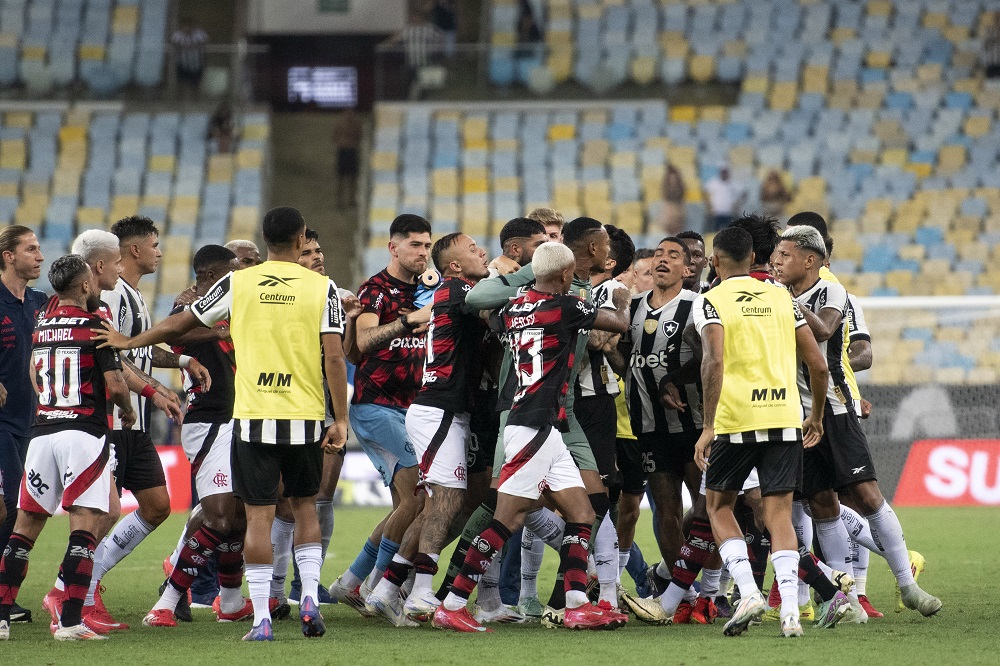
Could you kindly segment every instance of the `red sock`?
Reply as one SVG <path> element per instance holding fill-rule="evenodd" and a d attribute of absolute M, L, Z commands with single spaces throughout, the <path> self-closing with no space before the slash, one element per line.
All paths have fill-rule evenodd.
<path fill-rule="evenodd" d="M 218 579 L 221 587 L 230 588 L 238 588 L 242 585 L 244 562 L 243 549 L 245 532 L 233 532 L 228 535 L 225 542 L 221 543 L 217 548 L 218 574 Z"/>
<path fill-rule="evenodd" d="M 33 541 L 18 533 L 13 533 L 10 537 L 0 563 L 0 620 L 9 620 L 10 609 L 14 604 L 21 584 L 26 576 L 30 552 L 34 545 Z"/>
<path fill-rule="evenodd" d="M 414 559 L 414 566 L 417 574 L 423 574 L 436 575 L 438 571 L 438 565 L 428 554 L 422 553 L 418 553 Z"/>
<path fill-rule="evenodd" d="M 592 528 L 590 524 L 576 523 L 566 523 L 562 544 L 560 551 L 561 562 L 560 567 L 563 571 L 564 588 L 567 593 L 573 591 L 586 592 L 587 578 L 587 562 Z"/>
<path fill-rule="evenodd" d="M 170 584 L 177 590 L 186 593 L 197 576 L 200 569 L 206 565 L 213 552 L 217 550 L 224 539 L 224 535 L 204 525 L 185 542 L 169 579 Z"/>
<path fill-rule="evenodd" d="M 510 530 L 494 518 L 484 531 L 473 540 L 467 552 L 461 571 L 452 585 L 451 592 L 467 600 L 478 583 L 486 569 L 511 535 Z M 586 553 L 583 560 L 586 562 Z"/>
<path fill-rule="evenodd" d="M 716 548 L 710 524 L 706 519 L 693 518 L 690 533 L 680 551 L 680 559 L 674 566 L 672 570 L 672 582 L 684 589 L 688 590 Z"/>
<path fill-rule="evenodd" d="M 62 609 L 61 622 L 64 627 L 73 626 L 80 624 L 82 607 L 90 585 L 93 571 L 93 561 L 96 544 L 95 537 L 89 532 L 78 530 L 70 534 L 68 546 L 62 565 L 63 578 L 65 583 L 65 596 Z"/>

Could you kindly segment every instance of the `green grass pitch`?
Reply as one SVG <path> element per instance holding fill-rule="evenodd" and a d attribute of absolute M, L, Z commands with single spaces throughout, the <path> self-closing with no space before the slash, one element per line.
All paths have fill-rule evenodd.
<path fill-rule="evenodd" d="M 48 617 L 41 608 L 41 599 L 51 585 L 66 545 L 69 524 L 65 517 L 53 518 L 32 554 L 29 574 L 17 601 L 35 611 L 34 624 L 13 624 L 11 641 L 0 646 L 4 664 L 232 664 L 245 660 L 263 664 L 478 664 L 482 665 L 525 664 L 770 664 L 1000 664 L 1000 634 L 997 630 L 997 574 L 992 557 L 1000 530 L 1000 512 L 996 509 L 948 509 L 899 509 L 909 546 L 924 553 L 928 566 L 919 583 L 945 602 L 939 617 L 924 619 L 914 612 L 894 613 L 893 580 L 882 558 L 872 556 L 868 587 L 870 599 L 887 616 L 863 626 L 842 626 L 832 630 L 806 629 L 803 639 L 779 639 L 777 623 L 766 623 L 737 638 L 723 638 L 721 624 L 653 627 L 635 621 L 615 632 L 549 631 L 537 625 L 497 627 L 493 635 L 462 635 L 435 631 L 428 626 L 417 629 L 395 629 L 377 620 L 365 620 L 345 606 L 322 606 L 328 630 L 324 639 L 304 640 L 297 619 L 275 623 L 277 641 L 272 644 L 243 644 L 240 639 L 250 625 L 217 623 L 209 610 L 194 610 L 195 622 L 173 629 L 143 628 L 141 619 L 157 598 L 157 587 L 162 581 L 161 561 L 175 544 L 184 516 L 173 516 L 106 578 L 105 601 L 114 615 L 132 625 L 130 631 L 113 634 L 110 642 L 56 643 L 48 632 Z M 326 585 L 345 569 L 382 513 L 381 509 L 337 509 L 334 541 L 321 578 Z M 550 590 L 557 558 L 548 552 L 538 589 Z M 646 513 L 637 538 L 648 557 L 655 551 Z"/>

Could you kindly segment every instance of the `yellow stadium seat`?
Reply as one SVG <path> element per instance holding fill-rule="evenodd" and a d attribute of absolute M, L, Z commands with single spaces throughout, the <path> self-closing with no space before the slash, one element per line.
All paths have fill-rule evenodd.
<path fill-rule="evenodd" d="M 149 158 L 148 167 L 150 171 L 157 172 L 173 172 L 175 165 L 175 157 L 172 155 L 154 155 Z"/>
<path fill-rule="evenodd" d="M 76 214 L 76 221 L 81 228 L 103 228 L 105 220 L 105 209 L 98 207 L 78 207 Z"/>
<path fill-rule="evenodd" d="M 867 88 L 855 96 L 855 104 L 856 108 L 877 110 L 882 107 L 885 94 L 884 89 L 875 89 Z"/>
<path fill-rule="evenodd" d="M 22 59 L 27 60 L 44 61 L 46 56 L 47 50 L 45 46 L 39 45 L 24 45 L 21 51 Z"/>
<path fill-rule="evenodd" d="M 512 32 L 493 32 L 491 40 L 492 44 L 496 46 L 507 47 L 512 47 L 516 45 L 516 35 Z"/>
<path fill-rule="evenodd" d="M 398 154 L 394 152 L 380 151 L 372 154 L 371 159 L 372 168 L 377 171 L 396 171 L 398 166 Z"/>
<path fill-rule="evenodd" d="M 989 134 L 991 127 L 991 121 L 990 117 L 984 116 L 971 116 L 966 119 L 963 128 L 964 133 L 969 136 L 975 138 L 979 138 Z"/>
<path fill-rule="evenodd" d="M 728 107 L 720 105 L 707 105 L 699 108 L 699 120 L 706 121 L 713 121 L 723 123 L 728 120 Z"/>
<path fill-rule="evenodd" d="M 829 70 L 828 66 L 818 65 L 806 65 L 803 72 L 803 92 L 812 93 L 826 93 L 828 88 Z"/>
<path fill-rule="evenodd" d="M 16 48 L 19 43 L 19 39 L 17 34 L 11 33 L 0 33 L 0 47 L 9 48 Z"/>
<path fill-rule="evenodd" d="M 238 151 L 236 155 L 236 169 L 260 169 L 263 165 L 263 153 L 260 149 L 254 148 L 245 148 Z"/>
<path fill-rule="evenodd" d="M 18 192 L 19 188 L 17 182 L 0 181 L 0 197 L 18 197 Z"/>
<path fill-rule="evenodd" d="M 746 41 L 742 39 L 738 39 L 736 40 L 728 40 L 723 46 L 723 55 L 729 57 L 736 57 L 741 58 L 746 57 L 748 49 Z"/>
<path fill-rule="evenodd" d="M 4 114 L 4 124 L 8 127 L 15 128 L 30 129 L 33 125 L 33 115 L 31 112 L 13 111 L 9 111 Z"/>
<path fill-rule="evenodd" d="M 929 63 L 917 66 L 917 77 L 924 84 L 941 82 L 942 74 L 942 65 L 939 63 Z"/>
<path fill-rule="evenodd" d="M 209 183 L 220 183 L 231 182 L 233 178 L 234 167 L 233 156 L 226 154 L 218 154 L 210 157 L 209 161 L 207 177 Z"/>
<path fill-rule="evenodd" d="M 518 152 L 520 148 L 520 142 L 516 139 L 499 139 L 493 142 L 493 147 L 496 152 Z"/>
<path fill-rule="evenodd" d="M 765 75 L 752 75 L 744 78 L 742 84 L 742 90 L 745 92 L 751 92 L 765 94 L 767 93 L 770 87 L 770 83 L 769 78 Z"/>
<path fill-rule="evenodd" d="M 266 140 L 269 134 L 269 126 L 265 124 L 257 124 L 244 127 L 242 134 L 242 138 L 246 140 Z"/>
<path fill-rule="evenodd" d="M 715 57 L 708 55 L 695 55 L 690 58 L 689 63 L 689 75 L 695 82 L 702 83 L 710 81 L 715 76 Z"/>
<path fill-rule="evenodd" d="M 665 57 L 672 58 L 686 58 L 691 47 L 681 31 L 663 31 L 659 37 L 660 44 Z"/>
<path fill-rule="evenodd" d="M 510 177 L 501 177 L 493 179 L 494 191 L 499 192 L 520 192 L 520 178 L 515 176 Z"/>
<path fill-rule="evenodd" d="M 909 291 L 913 283 L 913 275 L 910 271 L 900 270 L 888 271 L 885 276 L 885 286 L 888 288 L 895 288 L 901 294 Z"/>
<path fill-rule="evenodd" d="M 644 85 L 651 83 L 657 76 L 656 67 L 657 61 L 654 57 L 648 56 L 639 56 L 632 60 L 630 70 L 632 79 L 637 83 Z"/>
<path fill-rule="evenodd" d="M 890 51 L 874 50 L 876 51 L 869 51 L 866 56 L 867 67 L 884 69 L 889 67 L 891 63 L 891 57 L 892 55 Z"/>
<path fill-rule="evenodd" d="M 845 27 L 837 27 L 830 31 L 830 40 L 834 43 L 838 45 L 844 41 L 852 39 L 856 37 L 856 32 L 853 28 Z"/>
<path fill-rule="evenodd" d="M 871 0 L 867 5 L 866 10 L 868 15 L 873 16 L 891 16 L 892 12 L 892 4 L 891 0 Z"/>
<path fill-rule="evenodd" d="M 919 179 L 927 178 L 931 174 L 933 169 L 932 165 L 925 163 L 908 163 L 903 166 L 903 169 L 912 173 Z"/>
<path fill-rule="evenodd" d="M 949 22 L 947 14 L 943 12 L 926 12 L 923 16 L 923 20 L 922 22 L 925 27 L 936 28 L 943 30 L 949 25 Z"/>
<path fill-rule="evenodd" d="M 694 123 L 697 117 L 697 110 L 695 106 L 678 105 L 670 108 L 670 120 L 674 122 L 683 122 Z"/>
<path fill-rule="evenodd" d="M 795 108 L 797 101 L 797 84 L 794 82 L 783 81 L 781 82 L 776 82 L 772 88 L 769 100 L 770 106 L 773 110 L 782 111 L 790 111 Z"/>
<path fill-rule="evenodd" d="M 907 162 L 908 156 L 908 151 L 905 149 L 899 148 L 884 150 L 882 156 L 881 163 L 885 165 L 890 165 L 902 167 Z"/>
<path fill-rule="evenodd" d="M 575 136 L 575 125 L 565 124 L 563 125 L 553 125 L 549 127 L 548 136 L 549 141 L 572 140 Z"/>

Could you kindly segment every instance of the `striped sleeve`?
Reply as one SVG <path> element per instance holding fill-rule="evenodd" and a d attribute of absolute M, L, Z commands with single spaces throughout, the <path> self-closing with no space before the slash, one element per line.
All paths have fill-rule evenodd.
<path fill-rule="evenodd" d="M 338 288 L 332 279 L 328 282 L 328 293 L 322 317 L 320 329 L 320 334 L 327 334 L 331 333 L 336 334 L 343 335 L 345 331 L 344 321 L 345 317 Z"/>

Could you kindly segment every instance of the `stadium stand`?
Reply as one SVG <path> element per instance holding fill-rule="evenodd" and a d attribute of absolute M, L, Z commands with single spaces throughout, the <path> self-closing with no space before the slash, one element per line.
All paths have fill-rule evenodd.
<path fill-rule="evenodd" d="M 145 87 L 158 86 L 162 80 L 166 26 L 169 3 L 158 0 L 0 0 L 0 88 L 21 84 L 36 96 L 43 96 L 55 88 L 62 88 L 79 81 L 84 83 L 95 96 L 105 97 L 132 83 Z"/>

